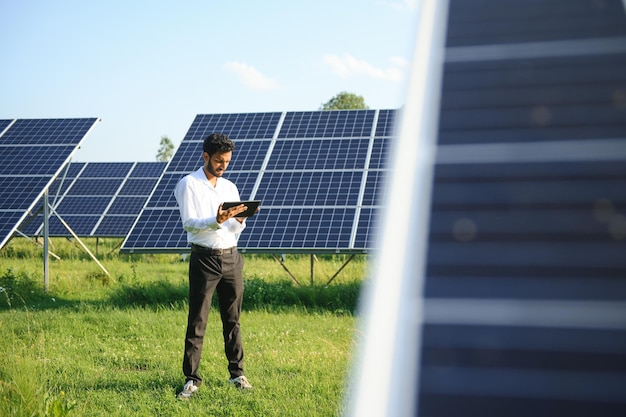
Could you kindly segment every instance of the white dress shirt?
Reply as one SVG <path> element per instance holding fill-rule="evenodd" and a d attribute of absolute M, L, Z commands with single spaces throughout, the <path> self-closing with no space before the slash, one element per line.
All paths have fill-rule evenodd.
<path fill-rule="evenodd" d="M 215 188 L 209 181 L 201 167 L 196 171 L 182 178 L 176 186 L 174 194 L 178 204 L 183 227 L 187 234 L 187 242 L 215 249 L 224 249 L 236 246 L 239 235 L 245 228 L 245 222 L 241 223 L 233 218 L 229 219 L 221 224 L 216 221 L 217 211 L 220 204 L 229 201 L 240 201 L 239 193 L 235 184 L 224 178 L 218 177 Z"/>

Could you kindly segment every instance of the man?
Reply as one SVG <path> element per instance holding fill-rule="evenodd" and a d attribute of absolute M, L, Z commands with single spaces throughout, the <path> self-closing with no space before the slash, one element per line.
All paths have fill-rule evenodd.
<path fill-rule="evenodd" d="M 196 391 L 203 381 L 198 373 L 207 321 L 213 293 L 217 291 L 223 330 L 224 344 L 230 377 L 229 382 L 241 389 L 253 388 L 244 375 L 243 364 L 244 354 L 239 323 L 243 294 L 243 259 L 236 248 L 238 235 L 245 229 L 245 218 L 234 217 L 248 208 L 242 204 L 223 210 L 222 203 L 229 201 L 240 201 L 238 189 L 232 182 L 222 177 L 230 162 L 235 145 L 225 134 L 211 133 L 203 143 L 203 167 L 179 180 L 174 192 L 180 211 L 181 221 L 191 247 L 189 266 L 189 309 L 182 369 L 187 381 L 177 397 L 187 399 Z"/>

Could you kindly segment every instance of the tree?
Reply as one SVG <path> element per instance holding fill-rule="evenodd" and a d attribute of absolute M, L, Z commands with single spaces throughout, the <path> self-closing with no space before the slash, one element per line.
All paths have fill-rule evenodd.
<path fill-rule="evenodd" d="M 166 162 L 170 160 L 173 155 L 174 151 L 174 145 L 167 135 L 161 137 L 159 150 L 156 155 L 156 160 L 162 162 Z"/>
<path fill-rule="evenodd" d="M 364 109 L 368 109 L 370 108 L 366 105 L 363 97 L 350 92 L 343 91 L 338 94 L 329 100 L 327 103 L 323 104 L 320 110 L 343 110 L 358 109 L 362 110 Z"/>

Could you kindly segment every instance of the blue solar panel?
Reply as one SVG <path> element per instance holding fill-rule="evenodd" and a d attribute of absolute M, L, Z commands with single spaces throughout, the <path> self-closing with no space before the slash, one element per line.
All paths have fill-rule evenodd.
<path fill-rule="evenodd" d="M 50 180 L 45 177 L 34 178 L 24 177 L 5 177 L 0 180 L 0 211 L 19 211 L 21 214 L 22 208 L 31 204 L 41 193 Z"/>
<path fill-rule="evenodd" d="M 315 171 L 299 172 L 268 172 L 264 174 L 255 198 L 262 200 L 264 206 L 320 206 L 324 207 L 333 206 L 357 206 L 360 188 L 363 175 L 363 171 L 332 171 L 321 174 Z"/>
<path fill-rule="evenodd" d="M 313 252 L 323 249 L 341 251 L 349 248 L 353 225 L 356 214 L 356 208 L 277 208 L 263 209 L 261 214 L 250 219 L 246 231 L 241 236 L 239 244 L 242 248 L 252 249 L 265 249 L 270 248 L 282 252 L 296 251 Z M 280 227 L 275 226 L 280 223 Z"/>
<path fill-rule="evenodd" d="M 297 170 L 312 169 L 318 170 L 323 169 L 363 169 L 368 151 L 370 138 L 342 138 L 338 139 L 299 139 L 277 140 L 267 166 L 267 170 L 274 170 L 293 169 Z"/>
<path fill-rule="evenodd" d="M 14 121 L 10 119 L 0 119 L 0 136 L 4 130 Z"/>
<path fill-rule="evenodd" d="M 188 251 L 186 235 L 180 224 L 178 208 L 173 193 L 176 184 L 183 176 L 202 167 L 202 142 L 211 132 L 225 132 L 235 141 L 235 151 L 225 176 L 238 186 L 242 199 L 262 199 L 261 212 L 247 220 L 248 229 L 240 236 L 239 246 L 242 250 L 263 251 L 299 251 L 366 252 L 369 248 L 369 227 L 373 227 L 375 206 L 387 162 L 388 144 L 391 139 L 394 110 L 351 110 L 300 112 L 198 115 L 165 171 L 139 218 L 122 247 L 122 252 Z M 385 136 L 372 136 L 376 130 Z M 362 211 L 367 218 L 359 221 Z"/>
<path fill-rule="evenodd" d="M 119 195 L 114 200 L 109 208 L 107 212 L 108 215 L 118 215 L 116 214 L 130 215 L 135 219 L 145 204 L 147 199 L 146 196 L 136 197 L 130 197 Z M 154 181 L 152 181 L 152 186 L 154 186 Z"/>
<path fill-rule="evenodd" d="M 165 162 L 156 162 L 158 163 L 150 162 L 138 162 L 130 173 L 130 178 L 159 178 L 163 172 L 165 168 L 166 164 Z"/>
<path fill-rule="evenodd" d="M 3 224 L 0 244 L 1 248 L 9 240 L 16 229 L 29 215 L 46 190 L 61 173 L 87 134 L 96 122 L 97 118 L 86 118 L 84 119 L 18 119 L 14 121 L 1 120 L 0 126 L 0 224 Z"/>
<path fill-rule="evenodd" d="M 341 111 L 305 112 L 289 112 L 286 116 L 278 138 L 312 138 L 319 137 L 334 138 L 357 137 L 369 137 L 372 133 L 372 127 L 374 122 L 375 110 L 345 110 Z"/>
<path fill-rule="evenodd" d="M 3 138 L 0 138 L 0 166 L 2 166 L 2 175 L 23 176 L 38 176 L 53 177 L 59 169 L 67 160 L 69 155 L 76 149 L 76 145 L 66 146 L 45 146 L 40 143 L 43 139 L 39 138 L 38 147 L 30 147 L 23 145 L 5 144 Z"/>
<path fill-rule="evenodd" d="M 179 212 L 177 208 L 168 208 L 164 209 L 156 209 L 144 210 L 133 227 L 131 231 L 123 245 L 129 248 L 149 248 L 154 249 L 158 248 L 159 251 L 179 251 L 188 247 L 186 233 L 181 233 L 180 216 Z"/>
<path fill-rule="evenodd" d="M 80 236 L 111 237 L 121 237 L 127 234 L 154 188 L 166 164 L 162 162 L 155 163 L 88 163 L 70 164 L 68 169 L 62 173 L 59 179 L 53 184 L 58 184 L 63 180 L 63 186 L 56 197 L 50 201 L 57 213 L 70 227 L 74 233 Z M 20 228 L 26 235 L 39 235 L 42 231 L 42 217 L 40 214 Z M 70 232 L 59 222 L 50 223 L 50 234 L 54 236 L 71 236 Z"/>
<path fill-rule="evenodd" d="M 282 113 L 245 113 L 243 114 L 220 114 L 198 115 L 192 124 L 183 141 L 192 140 L 204 140 L 210 133 L 219 132 L 227 134 L 230 138 L 234 140 L 250 138 L 265 139 L 273 138 Z"/>
<path fill-rule="evenodd" d="M 371 170 L 367 172 L 367 179 L 366 184 L 364 190 L 362 202 L 362 206 L 370 207 L 377 206 L 381 204 L 381 193 L 385 184 L 386 178 L 390 171 L 377 171 Z"/>
<path fill-rule="evenodd" d="M 154 179 L 159 177 L 155 177 L 153 178 L 128 178 L 124 183 L 122 187 L 119 191 L 119 196 L 144 196 L 144 201 L 146 196 L 150 195 L 156 183 Z"/>
<path fill-rule="evenodd" d="M 380 110 L 378 121 L 376 126 L 376 130 L 375 137 L 390 137 L 394 135 L 395 123 L 396 123 L 397 115 L 400 112 L 397 110 Z"/>
<path fill-rule="evenodd" d="M 3 145 L 42 145 L 47 147 L 53 145 L 68 145 L 77 146 L 83 139 L 85 135 L 91 128 L 97 119 L 86 118 L 84 119 L 18 119 L 2 137 L 0 140 Z"/>
<path fill-rule="evenodd" d="M 432 32 L 415 42 L 423 46 L 414 59 L 413 74 L 427 66 L 431 76 L 407 95 L 407 117 L 427 116 L 417 138 L 412 123 L 406 123 L 395 141 L 394 165 L 411 167 L 400 173 L 386 167 L 401 187 L 390 187 L 383 211 L 377 266 L 367 304 L 363 306 L 366 337 L 362 360 L 355 367 L 359 382 L 349 397 L 354 399 L 352 416 L 361 416 L 379 406 L 377 414 L 453 417 L 512 416 L 626 416 L 626 203 L 626 15 L 623 0 L 452 0 L 432 3 Z M 355 247 L 365 244 L 359 231 L 369 230 L 367 206 L 360 213 Z M 437 139 L 436 164 L 428 160 L 430 143 Z M 380 369 L 402 369 L 380 383 Z M 441 53 L 443 74 L 438 73 L 438 60 L 426 59 Z M 437 138 L 425 128 L 439 122 Z M 382 176 L 387 172 L 384 165 L 372 164 Z M 434 95 L 423 97 L 421 87 L 430 88 Z M 377 352 L 394 352 L 385 361 Z M 429 50 L 426 39 L 440 40 Z M 441 102 L 435 91 L 441 79 Z M 397 317 L 392 323 L 380 317 Z M 429 115 L 422 110 L 434 105 Z"/>

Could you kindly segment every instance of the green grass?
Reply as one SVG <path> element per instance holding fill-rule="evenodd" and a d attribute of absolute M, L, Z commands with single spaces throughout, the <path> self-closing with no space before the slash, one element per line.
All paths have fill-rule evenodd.
<path fill-rule="evenodd" d="M 50 290 L 44 293 L 41 250 L 22 239 L 15 239 L 0 252 L 0 368 L 0 416 L 197 416 L 337 416 L 342 414 L 344 392 L 356 333 L 354 312 L 361 282 L 366 270 L 366 259 L 356 257 L 330 285 L 324 285 L 347 258 L 340 255 L 318 257 L 316 263 L 316 285 L 309 286 L 310 256 L 287 256 L 286 264 L 303 285 L 295 285 L 279 264 L 268 255 L 247 255 L 244 271 L 246 290 L 242 323 L 247 376 L 255 387 L 252 392 L 240 392 L 228 384 L 219 317 L 215 308 L 210 315 L 201 368 L 205 382 L 195 397 L 187 402 L 174 398 L 184 382 L 181 370 L 183 342 L 186 319 L 187 263 L 178 255 L 117 255 L 114 249 L 119 240 L 100 240 L 97 255 L 110 274 L 106 275 L 80 249 L 64 239 L 57 239 L 52 250 L 63 259 L 50 261 Z M 94 250 L 94 240 L 86 242 Z"/>

